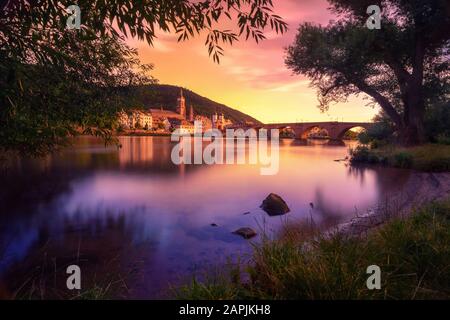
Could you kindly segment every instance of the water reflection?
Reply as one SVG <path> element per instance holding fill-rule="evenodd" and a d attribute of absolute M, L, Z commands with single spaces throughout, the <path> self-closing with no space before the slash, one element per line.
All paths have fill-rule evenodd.
<path fill-rule="evenodd" d="M 179 277 L 221 262 L 225 263 L 228 257 L 249 252 L 248 242 L 232 234 L 233 230 L 245 226 L 257 229 L 263 225 L 269 233 L 275 230 L 286 220 L 313 216 L 315 223 L 333 225 L 367 209 L 388 194 L 397 190 L 406 182 L 410 173 L 403 170 L 346 166 L 344 162 L 333 161 L 347 156 L 347 146 L 332 146 L 283 140 L 280 146 L 280 169 L 278 175 L 261 177 L 258 165 L 175 165 L 169 160 L 173 144 L 168 138 L 152 137 L 121 137 L 121 149 L 114 146 L 105 147 L 93 138 L 81 138 L 74 147 L 41 160 L 23 159 L 10 159 L 9 170 L 3 173 L 0 189 L 0 200 L 3 204 L 0 216 L 0 294 L 3 287 L 7 295 L 14 291 L 36 266 L 41 265 L 44 254 L 64 265 L 76 259 L 90 275 L 128 275 L 133 271 L 134 276 L 127 285 L 132 297 L 160 297 L 169 282 L 176 282 Z M 268 217 L 258 206 L 270 191 L 281 195 L 290 206 L 292 212 L 282 217 Z M 213 222 L 219 227 L 210 227 Z"/>

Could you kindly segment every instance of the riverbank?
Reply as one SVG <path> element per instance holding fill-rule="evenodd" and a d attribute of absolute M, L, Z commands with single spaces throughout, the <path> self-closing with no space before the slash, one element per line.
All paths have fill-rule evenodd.
<path fill-rule="evenodd" d="M 351 163 L 362 163 L 381 164 L 394 167 L 412 169 L 421 171 L 436 172 L 450 172 L 450 145 L 440 144 L 426 144 L 421 146 L 409 147 L 403 147 L 391 145 L 388 145 L 376 148 L 371 148 L 364 146 L 359 146 L 353 150 L 351 150 Z"/>
<path fill-rule="evenodd" d="M 446 299 L 450 298 L 449 274 L 450 256 L 450 173 L 430 173 L 420 172 L 412 175 L 401 192 L 390 196 L 387 200 L 365 214 L 357 217 L 330 230 L 320 230 L 310 221 L 300 221 L 287 223 L 273 239 L 266 237 L 261 244 L 255 244 L 253 254 L 249 260 L 239 265 L 228 266 L 211 275 L 201 282 L 195 279 L 189 284 L 174 290 L 174 295 L 181 299 Z M 366 284 L 367 277 L 366 268 L 370 265 L 378 265 L 382 271 L 382 290 L 368 290 Z"/>
<path fill-rule="evenodd" d="M 182 299 L 362 299 L 450 299 L 450 274 L 449 270 L 450 260 L 450 197 L 444 200 L 431 202 L 417 209 L 412 209 L 407 217 L 398 215 L 398 212 L 384 212 L 388 215 L 396 215 L 388 222 L 364 235 L 360 233 L 358 237 L 350 236 L 340 232 L 325 235 L 316 230 L 309 223 L 285 227 L 276 239 L 266 239 L 259 245 L 255 245 L 251 260 L 243 265 L 230 267 L 202 282 L 194 280 L 188 285 L 175 289 L 176 297 Z M 369 290 L 366 285 L 366 281 L 369 276 L 366 272 L 367 266 L 376 265 L 381 268 L 381 290 Z"/>
<path fill-rule="evenodd" d="M 166 137 L 171 135 L 171 133 L 160 133 L 145 131 L 131 131 L 127 132 L 121 132 L 116 134 L 116 136 L 147 136 Z"/>

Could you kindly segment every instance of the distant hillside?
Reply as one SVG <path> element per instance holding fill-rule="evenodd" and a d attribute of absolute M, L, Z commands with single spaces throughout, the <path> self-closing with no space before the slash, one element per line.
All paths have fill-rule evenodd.
<path fill-rule="evenodd" d="M 236 123 L 247 121 L 250 121 L 256 123 L 260 123 L 259 121 L 248 115 L 239 111 L 201 96 L 187 89 L 183 89 L 185 99 L 186 97 L 187 114 L 189 114 L 190 105 L 192 104 L 195 115 L 202 115 L 211 117 L 216 112 L 223 112 L 226 118 L 231 120 Z M 138 103 L 147 108 L 158 108 L 162 107 L 167 110 L 176 111 L 177 98 L 179 97 L 180 91 L 180 87 L 169 85 L 158 85 L 151 85 L 139 88 L 138 97 L 135 97 Z"/>

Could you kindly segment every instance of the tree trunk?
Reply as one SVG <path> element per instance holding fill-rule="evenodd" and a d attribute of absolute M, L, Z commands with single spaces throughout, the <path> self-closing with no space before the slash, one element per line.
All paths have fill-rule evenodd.
<path fill-rule="evenodd" d="M 424 102 L 422 91 L 422 85 L 416 81 L 415 83 L 413 82 L 409 88 L 406 98 L 404 111 L 404 116 L 403 127 L 400 131 L 400 142 L 405 145 L 409 146 L 421 144 L 426 141 L 425 135 L 424 120 L 424 115 L 425 111 Z"/>
<path fill-rule="evenodd" d="M 425 132 L 423 123 L 423 119 L 418 118 L 410 119 L 408 123 L 400 130 L 400 143 L 406 146 L 412 146 L 424 143 L 426 139 L 425 138 Z"/>

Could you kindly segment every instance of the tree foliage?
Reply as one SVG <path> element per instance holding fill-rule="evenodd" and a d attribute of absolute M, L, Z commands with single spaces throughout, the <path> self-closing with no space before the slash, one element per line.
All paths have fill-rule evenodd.
<path fill-rule="evenodd" d="M 63 55 L 64 62 L 24 63 L 16 56 L 9 56 L 5 51 L 0 51 L 1 58 L 0 69 L 0 100 L 1 104 L 0 117 L 0 148 L 4 150 L 15 150 L 23 154 L 42 155 L 52 151 L 55 147 L 68 144 L 70 138 L 81 133 L 92 134 L 111 142 L 116 112 L 126 103 L 127 89 L 130 85 L 155 82 L 147 73 L 151 66 L 140 64 L 135 52 L 117 39 L 106 37 L 99 37 L 90 41 L 77 41 L 79 34 L 72 32 L 59 40 L 61 51 L 55 51 L 56 55 Z"/>
<path fill-rule="evenodd" d="M 369 96 L 373 104 L 378 104 L 394 123 L 404 143 L 413 144 L 423 141 L 425 135 L 423 125 L 424 115 L 427 108 L 438 100 L 447 100 L 449 95 L 450 13 L 450 6 L 446 0 L 378 0 L 329 0 L 333 11 L 339 15 L 339 20 L 330 22 L 326 27 L 305 23 L 300 25 L 295 42 L 287 50 L 286 64 L 294 73 L 305 75 L 312 80 L 312 85 L 318 89 L 318 94 L 321 110 L 327 109 L 331 102 L 345 101 L 350 95 L 364 93 Z M 382 9 L 381 29 L 370 30 L 366 27 L 367 7 L 377 3 Z"/>
<path fill-rule="evenodd" d="M 435 142 L 445 142 L 446 144 L 450 144 L 450 102 L 448 101 L 446 102 L 433 104 L 430 108 L 425 117 L 425 127 L 427 136 L 430 141 Z"/>
<path fill-rule="evenodd" d="M 231 43 L 237 40 L 239 36 L 244 35 L 246 39 L 251 38 L 258 42 L 265 39 L 263 30 L 268 27 L 282 33 L 287 30 L 287 24 L 277 15 L 272 12 L 273 5 L 272 0 L 207 0 L 199 1 L 177 0 L 153 0 L 133 1 L 117 0 L 113 1 L 97 0 L 80 0 L 75 2 L 81 8 L 81 28 L 86 40 L 99 35 L 117 38 L 129 35 L 152 44 L 159 29 L 165 32 L 177 32 L 179 41 L 199 35 L 203 32 L 207 32 L 206 43 L 210 54 L 217 63 L 224 50 L 220 44 Z M 65 24 L 69 15 L 66 10 L 74 1 L 42 0 L 27 1 L 23 0 L 12 1 L 2 0 L 0 6 L 3 12 L 1 19 L 2 36 L 8 51 L 14 52 L 16 56 L 27 58 L 30 51 L 35 53 L 36 58 L 46 61 L 64 57 L 55 54 L 53 42 L 64 34 Z M 238 31 L 217 29 L 218 24 L 222 18 L 237 21 Z"/>
<path fill-rule="evenodd" d="M 150 76 L 151 65 L 142 65 L 137 56 L 137 52 L 126 45 L 126 37 L 134 37 L 152 45 L 158 31 L 175 32 L 180 42 L 199 35 L 205 35 L 207 50 L 214 61 L 218 63 L 225 44 L 233 44 L 241 36 L 259 41 L 265 38 L 263 31 L 267 28 L 283 33 L 287 28 L 286 22 L 272 12 L 273 4 L 271 0 L 207 0 L 199 1 L 177 0 L 110 1 L 100 0 L 61 1 L 53 0 L 0 0 L 0 149 L 17 151 L 28 154 L 44 154 L 67 142 L 67 138 L 82 132 L 99 135 L 107 139 L 111 137 L 111 130 L 114 125 L 114 115 L 118 108 L 129 102 L 126 88 L 155 83 L 155 79 Z M 81 8 L 81 25 L 79 30 L 67 30 L 66 23 L 69 14 L 65 9 L 75 3 Z M 237 30 L 222 30 L 218 27 L 223 18 L 235 22 Z"/>

